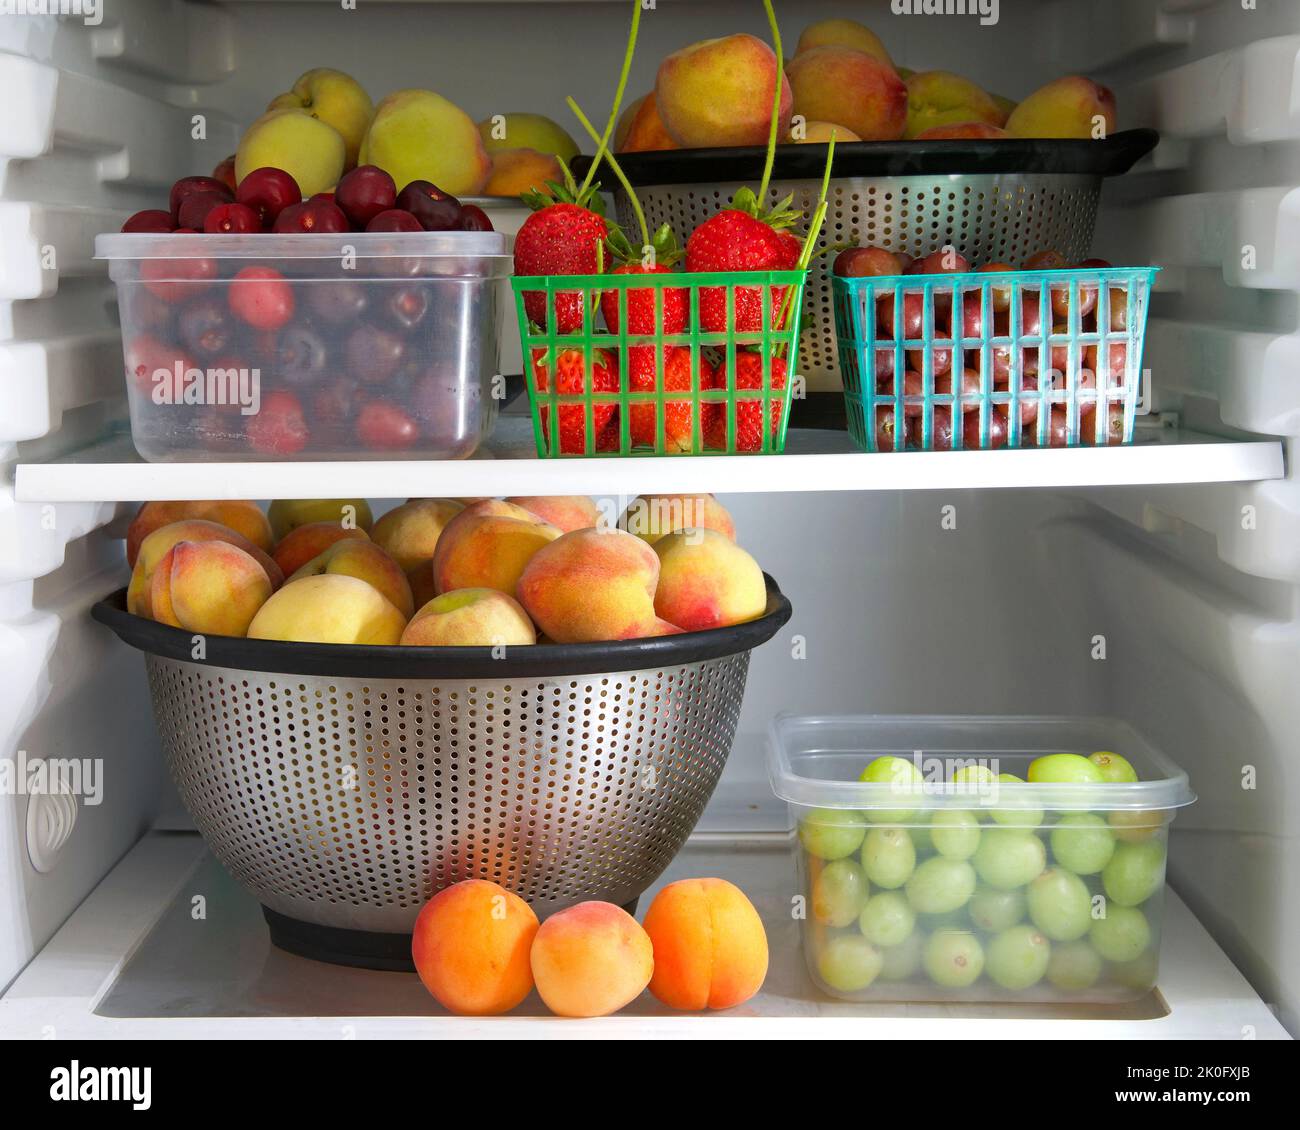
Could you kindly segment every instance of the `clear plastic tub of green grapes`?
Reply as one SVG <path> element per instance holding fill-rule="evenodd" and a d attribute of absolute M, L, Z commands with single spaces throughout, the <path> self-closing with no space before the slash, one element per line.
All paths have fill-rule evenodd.
<path fill-rule="evenodd" d="M 1176 810 L 1196 800 L 1185 773 L 1124 722 L 1101 718 L 957 716 L 780 716 L 772 723 L 769 769 L 773 790 L 791 806 L 797 867 L 796 912 L 802 915 L 804 951 L 812 979 L 830 995 L 859 1001 L 1103 1003 L 1139 999 L 1156 985 L 1169 832 Z"/>

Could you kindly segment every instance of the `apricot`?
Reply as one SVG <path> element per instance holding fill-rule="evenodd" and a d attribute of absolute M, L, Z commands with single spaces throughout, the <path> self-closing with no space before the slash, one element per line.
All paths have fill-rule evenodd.
<path fill-rule="evenodd" d="M 653 602 L 659 574 L 659 559 L 652 548 L 631 534 L 616 530 L 582 529 L 563 535 L 537 551 L 522 571 L 515 595 L 542 633 L 558 644 L 635 638 L 663 634 Z"/>
<path fill-rule="evenodd" d="M 304 563 L 288 578 L 290 582 L 309 576 L 328 574 L 340 574 L 355 577 L 371 585 L 408 619 L 416 609 L 411 588 L 406 576 L 395 561 L 381 548 L 368 540 L 348 538 L 333 543 L 315 557 Z"/>
<path fill-rule="evenodd" d="M 854 142 L 863 140 L 846 127 L 835 123 L 819 121 L 806 121 L 801 128 L 792 127 L 791 142 L 798 144 L 812 144 L 829 142 L 833 136 L 837 143 Z"/>
<path fill-rule="evenodd" d="M 801 34 L 796 47 L 796 56 L 818 47 L 831 46 L 850 48 L 874 57 L 879 61 L 893 67 L 893 62 L 884 45 L 877 35 L 859 22 L 849 19 L 826 19 L 807 26 Z"/>
<path fill-rule="evenodd" d="M 499 1015 L 519 1005 L 534 987 L 530 953 L 540 926 L 534 912 L 524 900 L 494 883 L 482 880 L 465 880 L 442 890 L 425 904 L 415 922 L 412 937 L 412 957 L 422 983 L 442 1006 L 459 1015 Z"/>
<path fill-rule="evenodd" d="M 201 542 L 181 541 L 172 546 L 154 569 L 150 586 L 150 605 L 156 621 L 194 632 L 243 638 L 255 614 L 272 594 L 271 582 L 261 564 L 241 548 L 227 542 L 214 540 Z"/>
<path fill-rule="evenodd" d="M 271 502 L 267 514 L 274 538 L 277 542 L 298 526 L 319 522 L 330 522 L 346 528 L 359 528 L 369 533 L 373 524 L 371 509 L 366 499 L 318 499 L 292 500 L 282 499 Z"/>
<path fill-rule="evenodd" d="M 1004 125 L 1007 117 L 993 97 L 970 80 L 948 71 L 929 71 L 914 74 L 906 80 L 907 98 L 907 115 L 905 137 L 913 139 L 922 133 L 935 127 L 967 122 L 980 122 L 999 127 Z"/>
<path fill-rule="evenodd" d="M 1116 99 L 1111 90 L 1083 76 L 1072 75 L 1059 78 L 1036 90 L 1017 105 L 1006 120 L 1005 127 L 1012 136 L 1024 138 L 1067 138 L 1086 139 L 1110 135 L 1116 129 Z"/>
<path fill-rule="evenodd" d="M 862 140 L 894 140 L 902 137 L 907 121 L 908 89 L 889 63 L 848 47 L 822 46 L 798 54 L 790 64 L 789 78 L 793 92 L 793 111 L 809 120 L 841 123 Z"/>
<path fill-rule="evenodd" d="M 491 172 L 483 191 L 484 195 L 492 196 L 515 197 L 532 190 L 551 195 L 546 182 L 562 183 L 563 179 L 563 169 L 555 156 L 526 148 L 496 150 L 491 156 Z"/>
<path fill-rule="evenodd" d="M 624 112 L 615 135 L 614 147 L 615 153 L 672 150 L 681 148 L 669 133 L 659 113 L 655 93 L 652 91 L 631 104 Z"/>
<path fill-rule="evenodd" d="M 496 500 L 487 500 L 470 505 L 448 523 L 438 543 L 432 565 L 433 584 L 440 594 L 463 588 L 492 588 L 513 596 L 525 566 L 538 550 L 561 536 L 562 531 L 524 508 Z"/>
<path fill-rule="evenodd" d="M 655 596 L 655 610 L 658 616 L 688 632 L 727 626 L 755 619 L 765 612 L 767 601 L 765 582 L 760 568 L 752 556 L 715 530 L 681 530 L 660 539 L 653 547 L 660 560 L 660 574 Z"/>
<path fill-rule="evenodd" d="M 141 541 L 127 592 L 127 608 L 132 614 L 152 618 L 151 588 L 154 571 L 171 548 L 181 541 L 199 542 L 220 541 L 237 546 L 260 564 L 274 590 L 283 583 L 283 573 L 270 556 L 257 546 L 237 532 L 221 524 L 201 519 L 188 519 L 168 524 L 153 531 Z"/>
<path fill-rule="evenodd" d="M 749 1000 L 763 986 L 770 956 L 763 923 L 751 902 L 739 888 L 721 878 L 684 879 L 667 885 L 657 894 L 645 916 L 644 927 L 652 942 L 655 968 L 648 988 L 657 999 L 671 1008 L 693 1011 L 729 1008 Z"/>
<path fill-rule="evenodd" d="M 669 135 L 681 147 L 766 145 L 778 73 L 778 61 L 770 46 L 751 34 L 737 34 L 692 44 L 668 56 L 658 68 L 655 90 L 656 106 Z M 793 97 L 788 80 L 782 75 L 778 136 L 788 133 Z"/>
<path fill-rule="evenodd" d="M 599 524 L 601 513 L 595 503 L 587 496 L 513 496 L 504 500 L 508 503 L 521 507 L 566 533 L 578 529 L 594 527 Z"/>
<path fill-rule="evenodd" d="M 127 566 L 134 567 L 141 542 L 153 531 L 171 523 L 187 519 L 202 519 L 218 523 L 235 531 L 264 551 L 271 552 L 274 540 L 273 531 L 267 516 L 254 502 L 235 500 L 199 500 L 195 501 L 153 501 L 144 503 L 137 512 L 128 529 L 126 541 Z"/>
<path fill-rule="evenodd" d="M 314 643 L 396 645 L 406 624 L 403 614 L 373 586 L 355 577 L 339 574 L 327 573 L 299 578 L 286 583 L 264 603 L 248 627 L 247 638 Z"/>
<path fill-rule="evenodd" d="M 369 541 L 369 537 L 364 530 L 343 528 L 337 522 L 323 521 L 299 526 L 290 531 L 274 548 L 273 558 L 287 577 L 330 546 L 341 540 L 351 539 Z"/>
<path fill-rule="evenodd" d="M 371 540 L 389 553 L 408 574 L 419 565 L 432 559 L 439 538 L 444 528 L 464 507 L 460 502 L 444 498 L 413 499 L 383 515 L 374 525 L 370 532 Z"/>
<path fill-rule="evenodd" d="M 407 625 L 400 640 L 402 645 L 435 646 L 487 646 L 532 645 L 536 643 L 535 629 L 527 614 L 513 597 L 492 588 L 468 588 L 448 592 L 434 598 L 421 607 Z"/>
<path fill-rule="evenodd" d="M 532 944 L 530 962 L 537 991 L 548 1008 L 559 1016 L 592 1017 L 612 1014 L 635 999 L 650 982 L 655 966 L 651 938 L 627 912 L 608 902 L 588 901 L 556 913 L 540 925 Z"/>
<path fill-rule="evenodd" d="M 620 521 L 620 526 L 652 545 L 665 535 L 676 530 L 691 528 L 712 529 L 735 541 L 734 522 L 729 512 L 710 494 L 641 495 L 631 503 Z"/>

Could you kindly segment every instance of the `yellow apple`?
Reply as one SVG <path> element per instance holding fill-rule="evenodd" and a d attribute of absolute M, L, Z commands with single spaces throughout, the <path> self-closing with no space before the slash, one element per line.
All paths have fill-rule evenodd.
<path fill-rule="evenodd" d="M 331 126 L 342 136 L 346 148 L 345 169 L 355 166 L 360 145 L 373 112 L 372 100 L 358 82 L 344 72 L 327 68 L 317 68 L 308 71 L 298 78 L 289 91 L 276 97 L 268 106 L 268 110 L 289 108 L 300 109 Z"/>
<path fill-rule="evenodd" d="M 344 139 L 332 126 L 301 109 L 270 110 L 251 124 L 241 139 L 236 154 L 236 177 L 240 182 L 251 171 L 263 167 L 278 167 L 293 176 L 304 199 L 316 193 L 332 189 L 344 170 L 346 151 Z"/>
<path fill-rule="evenodd" d="M 490 162 L 477 126 L 467 114 L 441 95 L 427 90 L 410 89 L 393 92 L 380 101 L 361 146 L 359 162 L 379 166 L 391 175 L 399 190 L 414 180 L 427 180 L 456 196 L 480 194 L 491 172 Z"/>

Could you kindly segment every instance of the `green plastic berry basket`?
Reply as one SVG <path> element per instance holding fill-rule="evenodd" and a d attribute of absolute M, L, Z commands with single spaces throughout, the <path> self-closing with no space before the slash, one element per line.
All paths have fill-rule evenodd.
<path fill-rule="evenodd" d="M 537 453 L 544 458 L 670 454 L 774 454 L 783 451 L 797 359 L 799 327 L 807 270 L 753 272 L 517 276 L 512 279 Z M 639 326 L 653 323 L 653 332 L 629 332 L 629 308 Z M 616 331 L 602 315 L 602 305 L 613 314 Z M 666 308 L 677 312 L 665 326 Z"/>

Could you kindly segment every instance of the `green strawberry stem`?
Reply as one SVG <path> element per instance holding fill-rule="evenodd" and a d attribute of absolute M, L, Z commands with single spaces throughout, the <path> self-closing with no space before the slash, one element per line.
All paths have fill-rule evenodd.
<path fill-rule="evenodd" d="M 808 229 L 800 255 L 796 265 L 797 270 L 806 271 L 814 253 L 814 248 L 822 227 L 828 207 L 827 199 L 835 146 L 835 133 L 833 129 L 827 148 L 827 158 L 818 203 Z M 784 326 L 794 294 L 794 287 L 786 289 L 776 326 Z M 778 349 L 778 356 L 784 351 Z"/>
<path fill-rule="evenodd" d="M 598 147 L 587 173 L 582 186 L 584 190 L 589 187 L 603 158 L 607 157 L 609 141 L 615 129 L 634 55 L 638 32 L 642 6 L 642 0 L 632 0 L 633 8 L 632 22 L 620 75 L 610 113 L 604 133 L 598 139 Z"/>
<path fill-rule="evenodd" d="M 760 207 L 764 206 L 773 169 L 780 113 L 781 98 L 784 78 L 783 51 L 779 28 L 771 0 L 763 0 L 765 10 L 773 38 L 773 44 L 777 62 L 777 69 L 768 143 L 764 169 L 757 197 Z"/>
<path fill-rule="evenodd" d="M 627 194 L 637 220 L 642 238 L 642 248 L 651 246 L 651 242 L 646 219 L 639 199 L 618 162 L 612 153 L 606 153 L 605 158 L 623 189 Z M 596 132 L 594 127 L 572 96 L 566 98 L 566 103 L 593 140 L 600 141 L 600 136 Z"/>

